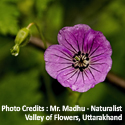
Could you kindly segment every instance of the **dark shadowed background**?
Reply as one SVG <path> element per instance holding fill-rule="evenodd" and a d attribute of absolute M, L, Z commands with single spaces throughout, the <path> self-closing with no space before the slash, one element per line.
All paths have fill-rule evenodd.
<path fill-rule="evenodd" d="M 113 63 L 111 71 L 123 78 L 125 78 L 125 0 L 0 0 L 0 109 L 3 104 L 4 105 L 13 106 L 17 106 L 21 107 L 25 105 L 33 107 L 34 105 L 38 105 L 46 107 L 51 105 L 55 105 L 59 106 L 66 105 L 72 106 L 76 105 L 76 100 L 80 93 L 73 92 L 62 86 L 55 80 L 48 75 L 45 70 L 44 59 L 44 51 L 30 45 L 21 48 L 19 56 L 15 57 L 11 55 L 10 50 L 14 44 L 14 39 L 19 29 L 26 26 L 32 22 L 36 22 L 42 31 L 47 41 L 52 44 L 57 44 L 57 36 L 58 32 L 62 27 L 67 26 L 72 26 L 80 23 L 89 25 L 92 29 L 100 31 L 104 34 L 109 41 L 112 47 L 113 51 L 112 57 Z M 119 125 L 125 125 L 125 119 L 121 121 L 85 121 L 81 120 L 80 122 L 74 121 L 48 121 L 44 120 L 43 122 L 37 121 L 26 121 L 25 114 L 33 114 L 44 115 L 44 116 L 52 114 L 69 115 L 79 115 L 80 117 L 84 114 L 100 115 L 103 114 L 113 115 L 118 115 L 122 114 L 124 118 L 125 116 L 125 89 L 114 85 L 107 82 L 103 82 L 98 84 L 93 88 L 86 92 L 82 94 L 78 101 L 79 106 L 84 106 L 89 109 L 91 105 L 102 106 L 110 106 L 114 105 L 118 106 L 122 106 L 122 112 L 93 112 L 89 111 L 81 112 L 52 112 L 48 111 L 40 112 L 3 112 L 0 110 L 0 124 L 3 125 L 52 125 L 61 125 L 65 124 L 80 125 L 86 124 L 87 125 L 114 125 L 115 122 Z M 31 29 L 32 36 L 37 37 L 41 37 L 34 25 Z"/>

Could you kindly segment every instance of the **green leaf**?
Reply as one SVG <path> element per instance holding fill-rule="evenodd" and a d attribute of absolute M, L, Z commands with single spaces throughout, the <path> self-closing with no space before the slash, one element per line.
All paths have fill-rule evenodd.
<path fill-rule="evenodd" d="M 18 10 L 15 3 L 14 3 L 10 0 L 6 1 L 2 0 L 0 0 L 0 33 L 6 35 L 6 34 L 10 34 L 15 35 L 19 29 L 18 24 L 19 11 Z"/>

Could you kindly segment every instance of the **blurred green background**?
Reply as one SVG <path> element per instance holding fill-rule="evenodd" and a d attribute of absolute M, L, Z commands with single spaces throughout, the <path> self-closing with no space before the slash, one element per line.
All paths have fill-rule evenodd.
<path fill-rule="evenodd" d="M 113 58 L 113 63 L 111 71 L 120 76 L 125 78 L 125 0 L 0 0 L 0 109 L 3 104 L 4 105 L 13 106 L 18 106 L 20 107 L 24 105 L 31 106 L 37 105 L 44 106 L 55 105 L 60 106 L 65 105 L 74 106 L 78 97 L 79 93 L 70 91 L 62 86 L 55 80 L 50 77 L 45 71 L 44 58 L 44 52 L 32 46 L 28 45 L 22 48 L 18 57 L 11 56 L 10 49 L 14 44 L 14 39 L 19 29 L 26 26 L 32 22 L 36 22 L 40 28 L 43 32 L 46 40 L 53 44 L 57 44 L 57 36 L 58 32 L 62 27 L 67 26 L 72 26 L 80 23 L 89 25 L 92 29 L 101 31 L 106 37 L 110 42 L 113 50 L 112 60 Z M 81 112 L 55 112 L 56 114 L 65 115 L 79 115 L 80 117 L 84 114 L 101 115 L 101 114 L 118 115 L 122 113 L 125 119 L 125 90 L 119 88 L 106 82 L 104 82 L 97 85 L 93 88 L 86 92 L 82 94 L 78 102 L 80 106 L 88 108 L 92 105 L 103 106 L 111 106 L 113 105 L 122 106 L 122 112 L 93 112 L 89 111 Z M 0 110 L 0 125 L 7 125 L 50 125 L 50 124 L 57 125 L 68 124 L 77 125 L 84 125 L 82 124 L 91 125 L 112 125 L 116 123 L 120 125 L 125 125 L 125 120 L 119 121 L 79 121 L 81 122 L 73 121 L 48 121 L 44 120 L 43 122 L 37 121 L 26 121 L 25 116 L 26 113 L 42 115 L 46 116 L 54 112 L 7 112 L 3 112 Z M 32 36 L 39 37 L 39 34 L 34 25 L 31 29 Z"/>

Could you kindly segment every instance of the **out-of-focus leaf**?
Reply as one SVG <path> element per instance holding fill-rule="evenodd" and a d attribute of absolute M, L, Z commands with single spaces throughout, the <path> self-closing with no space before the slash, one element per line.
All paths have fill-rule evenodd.
<path fill-rule="evenodd" d="M 118 32 L 113 35 L 112 34 L 109 38 L 109 40 L 111 43 L 113 51 L 112 58 L 113 60 L 112 71 L 121 76 L 124 78 L 125 78 L 125 69 L 124 71 L 125 67 L 125 59 L 124 61 L 125 55 L 125 48 L 124 50 L 125 43 L 124 38 L 125 40 L 125 36 L 124 34 L 125 30 L 124 29 L 120 29 L 122 30 Z"/>
<path fill-rule="evenodd" d="M 6 34 L 10 34 L 15 35 L 19 29 L 18 22 L 19 12 L 17 8 L 15 3 L 13 1 L 9 0 L 5 1 L 7 0 L 3 1 L 5 0 L 0 0 L 0 33 L 6 35 Z"/>
<path fill-rule="evenodd" d="M 101 11 L 102 12 L 98 14 L 98 19 L 97 23 L 98 21 L 97 25 L 94 26 L 96 29 L 101 31 L 107 36 L 113 35 L 113 34 L 118 32 L 123 28 L 121 27 L 125 26 L 124 24 L 125 20 L 125 15 L 124 10 L 125 12 L 125 6 L 124 8 L 125 4 L 120 0 L 118 1 L 114 1 L 112 2 Z"/>
<path fill-rule="evenodd" d="M 20 11 L 22 15 L 29 16 L 31 14 L 33 14 L 33 12 L 32 8 L 34 4 L 34 0 L 19 0 L 19 2 L 17 4 L 18 8 Z"/>
<path fill-rule="evenodd" d="M 0 102 L 0 106 L 5 105 L 10 106 L 8 107 L 15 106 L 22 107 L 23 105 L 30 106 L 32 106 L 31 107 L 35 105 L 40 104 L 43 98 L 43 94 L 36 90 L 38 90 L 40 86 L 38 78 L 38 71 L 36 70 L 31 70 L 31 71 L 20 74 L 11 74 L 11 73 L 7 75 L 7 79 L 3 78 L 4 79 L 0 80 L 0 93 L 1 97 Z M 31 124 L 31 122 L 26 121 L 25 117 L 25 113 L 27 112 L 8 112 L 4 111 L 0 113 L 0 119 L 1 123 L 5 125 L 5 124 L 8 125 L 11 123 L 12 124 L 17 124 L 22 125 L 27 124 Z M 39 121 L 32 121 L 32 123 L 40 125 L 42 123 Z M 45 112 L 37 112 L 37 114 L 40 115 L 45 115 Z M 31 114 L 35 114 L 36 112 L 28 112 Z"/>
<path fill-rule="evenodd" d="M 80 105 L 85 106 L 86 106 L 86 107 L 91 105 L 98 104 L 98 105 L 102 103 L 100 102 L 102 102 L 106 92 L 106 86 L 102 83 L 98 83 L 100 84 L 95 85 L 95 87 L 84 93 L 82 95 L 79 101 Z"/>
<path fill-rule="evenodd" d="M 38 1 L 34 1 L 36 2 L 36 6 L 38 17 L 41 18 L 42 17 L 44 12 L 48 9 L 48 4 L 54 0 L 36 0 Z"/>
<path fill-rule="evenodd" d="M 49 7 L 47 12 L 46 15 L 46 22 L 45 27 L 46 25 L 45 34 L 46 36 L 51 42 L 56 43 L 55 40 L 57 39 L 57 35 L 59 31 L 60 28 L 62 28 L 61 25 L 62 27 L 63 15 L 63 10 L 62 6 L 58 4 L 59 5 L 54 4 L 53 5 Z"/>
<path fill-rule="evenodd" d="M 112 99 L 115 100 L 115 105 L 116 103 L 116 102 L 120 102 L 120 104 L 125 106 L 125 101 L 123 101 L 125 97 L 121 91 L 114 88 L 108 84 L 104 83 L 100 83 L 98 84 L 93 88 L 91 89 L 87 92 L 83 93 L 79 101 L 80 105 L 88 107 L 88 108 L 92 105 L 103 105 L 110 104 L 114 101 L 111 101 Z M 109 100 L 108 102 L 104 101 L 106 102 L 103 101 L 107 98 Z M 113 92 L 118 93 L 114 95 Z"/>

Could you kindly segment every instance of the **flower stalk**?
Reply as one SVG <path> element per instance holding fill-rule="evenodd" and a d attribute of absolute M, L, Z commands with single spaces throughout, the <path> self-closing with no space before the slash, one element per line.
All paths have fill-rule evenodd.
<path fill-rule="evenodd" d="M 27 26 L 28 30 L 32 25 L 35 25 L 39 33 L 42 40 L 44 44 L 44 48 L 47 49 L 47 47 L 45 39 L 42 32 L 41 33 L 40 29 L 36 23 L 33 22 L 31 23 Z"/>

